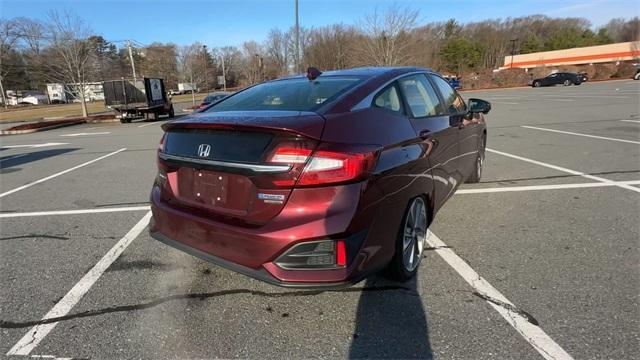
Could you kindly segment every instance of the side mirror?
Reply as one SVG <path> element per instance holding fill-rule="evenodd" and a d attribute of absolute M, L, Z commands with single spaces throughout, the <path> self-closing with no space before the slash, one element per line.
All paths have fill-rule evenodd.
<path fill-rule="evenodd" d="M 470 98 L 468 102 L 469 110 L 470 113 L 479 113 L 488 114 L 491 109 L 491 103 L 487 101 L 479 99 L 474 98 Z"/>

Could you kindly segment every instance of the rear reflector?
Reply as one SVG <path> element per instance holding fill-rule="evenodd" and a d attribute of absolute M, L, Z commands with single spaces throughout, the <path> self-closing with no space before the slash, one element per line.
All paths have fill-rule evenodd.
<path fill-rule="evenodd" d="M 316 241 L 306 242 L 295 245 L 278 258 L 275 262 L 278 266 L 284 269 L 332 269 L 345 267 L 347 263 L 346 247 L 344 240 L 334 241 L 330 239 L 325 241 Z"/>
<path fill-rule="evenodd" d="M 344 240 L 340 240 L 336 242 L 336 265 L 339 266 L 346 266 L 347 262 L 347 258 L 345 242 Z"/>

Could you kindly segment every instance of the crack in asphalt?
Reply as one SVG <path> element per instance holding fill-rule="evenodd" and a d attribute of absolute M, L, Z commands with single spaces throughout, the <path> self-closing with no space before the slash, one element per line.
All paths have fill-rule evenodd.
<path fill-rule="evenodd" d="M 413 296 L 420 296 L 415 290 L 402 286 L 388 285 L 390 286 L 376 286 L 360 288 L 352 288 L 333 290 L 315 290 L 297 291 L 274 293 L 245 289 L 237 289 L 206 293 L 197 293 L 177 294 L 164 297 L 144 303 L 118 306 L 86 311 L 78 313 L 38 320 L 32 321 L 17 322 L 0 320 L 0 328 L 12 329 L 59 322 L 78 318 L 91 317 L 110 313 L 143 310 L 155 307 L 164 303 L 179 300 L 195 299 L 204 300 L 223 296 L 245 294 L 273 298 L 315 296 L 324 293 L 377 292 L 394 291 L 404 291 Z"/>
<path fill-rule="evenodd" d="M 492 303 L 501 307 L 505 308 L 505 309 L 518 314 L 524 318 L 530 323 L 536 326 L 539 326 L 539 322 L 530 314 L 524 310 L 520 309 L 513 305 L 494 298 L 476 291 L 473 291 L 472 294 L 484 300 Z"/>
<path fill-rule="evenodd" d="M 4 237 L 0 238 L 0 241 L 5 240 L 25 239 L 28 238 L 43 238 L 59 240 L 69 240 L 69 237 L 60 236 L 44 234 L 28 234 L 26 235 L 14 236 L 8 237 Z"/>
<path fill-rule="evenodd" d="M 427 251 L 429 251 L 441 249 L 445 249 L 452 248 L 451 246 L 447 245 L 441 245 L 439 246 L 434 246 L 426 247 L 422 250 Z"/>

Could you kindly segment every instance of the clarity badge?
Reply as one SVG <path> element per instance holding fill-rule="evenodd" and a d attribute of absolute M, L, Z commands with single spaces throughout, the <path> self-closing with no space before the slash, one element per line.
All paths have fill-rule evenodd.
<path fill-rule="evenodd" d="M 276 194 L 272 194 L 258 193 L 258 198 L 262 200 L 266 203 L 282 204 L 285 198 L 285 195 Z"/>

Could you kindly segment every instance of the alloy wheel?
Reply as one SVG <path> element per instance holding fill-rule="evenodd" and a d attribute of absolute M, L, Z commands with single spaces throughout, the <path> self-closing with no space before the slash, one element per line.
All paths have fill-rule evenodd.
<path fill-rule="evenodd" d="M 420 262 L 427 234 L 427 217 L 425 204 L 423 198 L 416 198 L 413 201 L 406 216 L 404 228 L 402 253 L 403 259 L 403 265 L 405 269 L 410 272 L 416 269 Z"/>

